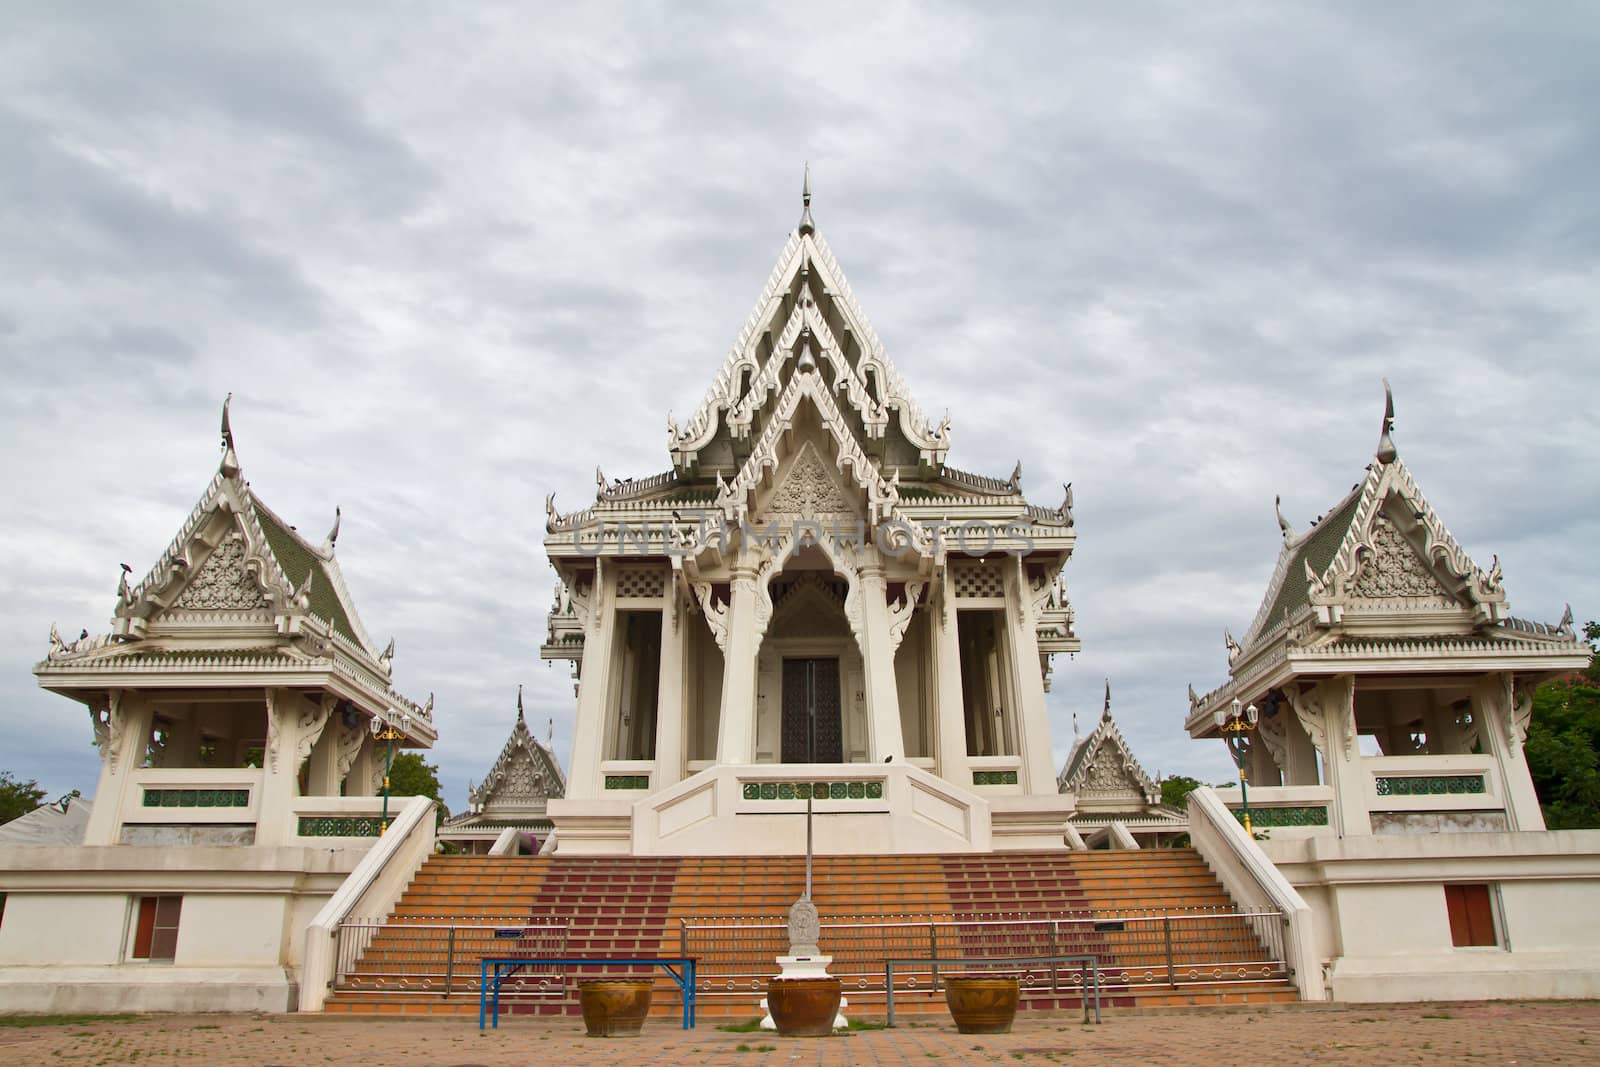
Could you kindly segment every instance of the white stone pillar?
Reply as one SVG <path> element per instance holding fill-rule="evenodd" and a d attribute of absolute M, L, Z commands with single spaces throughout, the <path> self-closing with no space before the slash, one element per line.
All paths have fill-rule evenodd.
<path fill-rule="evenodd" d="M 1042 671 L 1035 630 L 1027 602 L 1029 592 L 1023 580 L 1023 570 L 1020 564 L 1002 570 L 1006 600 L 1005 618 L 1011 671 L 1018 706 L 1015 710 L 1017 751 L 1021 759 L 1021 785 L 1026 794 L 1055 794 L 1057 789 Z"/>
<path fill-rule="evenodd" d="M 936 685 L 935 701 L 937 750 L 936 755 L 938 775 L 964 788 L 971 788 L 972 782 L 966 742 L 965 717 L 960 660 L 958 617 L 954 599 L 948 584 L 949 577 L 947 572 L 942 577 L 936 616 L 931 627 Z"/>
<path fill-rule="evenodd" d="M 1283 784 L 1287 786 L 1314 785 L 1320 784 L 1316 749 L 1290 706 L 1285 702 L 1279 714 L 1286 719 L 1284 743 L 1286 765 L 1283 769 Z"/>
<path fill-rule="evenodd" d="M 677 584 L 669 572 L 663 606 L 660 645 L 655 747 L 655 767 L 651 781 L 651 791 L 658 791 L 679 781 L 686 763 L 685 734 L 684 668 L 686 643 L 684 629 L 688 622 Z"/>
<path fill-rule="evenodd" d="M 315 796 L 337 796 L 339 792 L 338 753 L 342 724 L 337 722 L 328 722 L 325 718 L 320 728 L 320 733 L 309 752 L 309 761 L 307 794 Z M 325 716 L 331 713 L 332 701 L 325 701 Z"/>
<path fill-rule="evenodd" d="M 895 651 L 890 634 L 885 575 L 880 564 L 873 562 L 862 565 L 859 572 L 862 624 L 865 638 L 864 663 L 869 730 L 869 762 L 883 762 L 887 757 L 904 760 L 904 746 L 894 662 Z"/>
<path fill-rule="evenodd" d="M 289 845 L 294 843 L 297 832 L 292 808 L 298 795 L 298 760 L 296 754 L 299 730 L 298 723 L 304 700 L 289 690 L 269 688 L 265 692 L 267 711 L 267 735 L 260 797 L 257 809 L 256 845 Z"/>
<path fill-rule="evenodd" d="M 613 650 L 616 629 L 615 594 L 616 572 L 602 563 L 597 568 L 591 599 L 579 674 L 578 703 L 574 728 L 573 752 L 566 790 L 566 799 L 593 799 L 603 796 L 603 778 L 601 770 L 608 717 L 612 712 L 607 702 L 611 691 Z"/>
<path fill-rule="evenodd" d="M 1367 806 L 1366 769 L 1360 752 L 1354 713 L 1354 677 L 1346 675 L 1320 682 L 1313 693 L 1316 705 L 1320 708 L 1326 734 L 1325 764 L 1333 794 L 1334 817 L 1341 836 L 1371 835 L 1370 813 Z"/>
<path fill-rule="evenodd" d="M 1525 720 L 1518 725 L 1511 674 L 1497 671 L 1478 680 L 1472 688 L 1472 711 L 1484 749 L 1494 757 L 1504 793 L 1509 830 L 1543 831 L 1546 827 L 1523 751 Z"/>
<path fill-rule="evenodd" d="M 112 845 L 118 843 L 124 813 L 138 806 L 142 799 L 131 785 L 132 772 L 141 766 L 153 719 L 153 709 L 144 695 L 121 691 L 112 691 L 109 697 L 111 719 L 101 750 L 101 769 L 83 841 L 83 845 Z"/>
<path fill-rule="evenodd" d="M 717 753 L 717 762 L 724 764 L 747 764 L 753 761 L 755 702 L 756 656 L 755 614 L 757 597 L 755 568 L 742 553 L 733 573 L 727 617 L 727 631 Z"/>

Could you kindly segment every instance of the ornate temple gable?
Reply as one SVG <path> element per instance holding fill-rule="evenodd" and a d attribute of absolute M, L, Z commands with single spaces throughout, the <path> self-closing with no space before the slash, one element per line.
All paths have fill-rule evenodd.
<path fill-rule="evenodd" d="M 225 402 L 222 423 L 222 462 L 173 540 L 141 581 L 130 586 L 127 567 L 118 585 L 110 634 L 66 643 L 52 626 L 49 656 L 34 669 L 40 679 L 78 679 L 85 689 L 114 683 L 120 674 L 136 687 L 153 685 L 163 676 L 208 675 L 223 685 L 269 676 L 302 675 L 306 687 L 327 685 L 335 676 L 356 703 L 370 711 L 400 707 L 413 709 L 416 738 L 426 744 L 432 741 L 431 709 L 406 699 L 390 687 L 393 646 L 379 653 L 358 618 L 335 556 L 339 517 L 320 546 L 307 541 L 259 500 L 242 475 Z"/>
<path fill-rule="evenodd" d="M 918 468 L 937 471 L 949 447 L 949 419 L 935 425 L 923 414 L 856 301 L 832 251 L 808 222 L 791 234 L 756 304 L 696 413 L 682 427 L 669 417 L 669 446 L 675 471 L 684 474 L 695 469 L 720 430 L 736 441 L 759 435 L 763 409 L 795 374 L 820 360 L 866 442 L 884 442 L 891 425 L 916 455 Z"/>
<path fill-rule="evenodd" d="M 845 602 L 847 594 L 846 584 L 843 580 L 817 572 L 810 572 L 774 585 L 772 592 L 774 609 L 772 629 L 778 630 L 791 637 L 830 637 L 839 634 L 842 624 L 847 626 Z"/>
<path fill-rule="evenodd" d="M 856 505 L 847 498 L 837 482 L 827 471 L 812 442 L 807 441 L 796 454 L 765 503 L 763 510 L 766 515 L 799 516 L 812 516 L 856 513 Z"/>
<path fill-rule="evenodd" d="M 565 796 L 565 778 L 550 748 L 533 737 L 526 724 L 519 688 L 517 717 L 509 737 L 498 758 L 483 782 L 469 792 L 469 801 L 474 813 L 485 816 L 531 809 L 541 810 L 548 799 Z"/>
<path fill-rule="evenodd" d="M 1082 801 L 1117 803 L 1125 802 L 1137 806 L 1159 804 L 1160 788 L 1143 770 L 1111 716 L 1108 685 L 1106 702 L 1101 719 L 1090 736 L 1078 741 L 1058 777 L 1058 792 L 1076 794 Z"/>

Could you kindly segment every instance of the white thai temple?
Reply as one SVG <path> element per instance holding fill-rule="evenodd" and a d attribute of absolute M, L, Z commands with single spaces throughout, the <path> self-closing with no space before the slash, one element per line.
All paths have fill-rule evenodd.
<path fill-rule="evenodd" d="M 1303 532 L 1279 514 L 1282 545 L 1259 610 L 1239 641 L 1225 633 L 1229 679 L 1205 697 L 1190 691 L 1186 728 L 1195 738 L 1216 738 L 1235 711 L 1257 717 L 1240 754 L 1246 790 L 1199 790 L 1188 806 L 1197 844 L 1219 868 L 1216 827 L 1201 825 L 1221 801 L 1239 819 L 1247 802 L 1258 843 L 1241 860 L 1270 864 L 1271 876 L 1299 893 L 1314 920 L 1305 923 L 1305 956 L 1322 961 L 1317 987 L 1339 1001 L 1595 995 L 1600 992 L 1600 944 L 1590 918 L 1600 899 L 1600 832 L 1547 832 L 1523 752 L 1535 686 L 1586 667 L 1591 651 L 1574 631 L 1570 608 L 1556 625 L 1512 616 L 1498 558 L 1485 569 L 1471 559 L 1424 496 L 1393 442 L 1393 398 L 1388 396 L 1376 454 L 1352 490 Z"/>
<path fill-rule="evenodd" d="M 548 740 L 541 742 L 528 730 L 520 685 L 514 723 L 503 749 L 481 783 L 468 786 L 468 810 L 445 820 L 438 832 L 438 838 L 473 854 L 487 854 L 501 841 L 504 854 L 524 854 L 537 851 L 553 829 L 547 813 L 548 800 L 564 796 L 565 778 Z"/>
<path fill-rule="evenodd" d="M 803 836 L 804 797 L 813 796 L 821 852 L 953 852 L 1061 846 L 1072 800 L 1057 790 L 1045 696 L 1053 655 L 1079 649 L 1061 572 L 1075 543 L 1070 488 L 1059 506 L 1032 505 L 1022 494 L 1020 462 L 1007 478 L 974 474 L 950 466 L 951 420 L 926 415 L 870 325 L 831 250 L 812 222 L 808 182 L 802 216 L 698 409 L 684 422 L 668 419 L 667 469 L 647 477 L 611 480 L 598 471 L 594 503 L 566 514 L 548 502 L 546 550 L 560 578 L 543 657 L 573 661 L 578 679 L 575 737 L 566 796 L 549 804 L 560 853 L 792 853 Z"/>
<path fill-rule="evenodd" d="M 1187 834 L 1188 822 L 1184 811 L 1161 802 L 1161 784 L 1144 770 L 1112 715 L 1109 679 L 1101 715 L 1093 730 L 1086 736 L 1077 736 L 1058 777 L 1058 791 L 1074 798 L 1075 810 L 1069 823 L 1067 841 L 1072 847 L 1138 848 L 1168 846 Z"/>
<path fill-rule="evenodd" d="M 82 706 L 86 734 L 98 748 L 101 766 L 92 804 L 68 805 L 74 820 L 56 820 L 51 841 L 12 841 L 0 849 L 0 889 L 6 897 L 0 932 L 0 1002 L 15 1010 L 289 1010 L 295 1002 L 308 922 L 342 885 L 389 823 L 420 826 L 432 847 L 432 801 L 382 797 L 388 743 L 374 738 L 374 723 L 390 724 L 399 736 L 394 747 L 426 748 L 436 739 L 431 705 L 409 700 L 390 685 L 395 644 L 379 645 L 364 627 L 337 561 L 338 517 L 321 541 L 309 540 L 267 506 L 242 473 L 225 404 L 221 464 L 167 549 L 141 579 L 123 569 L 108 632 L 65 641 L 53 626 L 46 658 L 33 669 L 40 685 Z"/>

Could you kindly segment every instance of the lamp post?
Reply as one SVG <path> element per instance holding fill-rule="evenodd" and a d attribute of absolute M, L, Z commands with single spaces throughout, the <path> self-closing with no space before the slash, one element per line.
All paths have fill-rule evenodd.
<path fill-rule="evenodd" d="M 1246 831 L 1253 839 L 1253 832 L 1248 805 L 1247 779 L 1245 769 L 1247 742 L 1245 735 L 1255 728 L 1259 715 L 1257 707 L 1253 704 L 1241 707 L 1241 702 L 1236 696 L 1227 709 L 1219 707 L 1213 713 L 1214 720 L 1225 741 L 1238 770 L 1241 790 L 1243 825 Z"/>
<path fill-rule="evenodd" d="M 410 716 L 403 713 L 398 714 L 398 726 L 395 721 L 396 713 L 392 708 L 384 718 L 374 717 L 371 724 L 371 731 L 374 738 L 387 744 L 383 781 L 383 794 L 382 814 L 380 822 L 380 836 L 386 832 L 388 824 L 388 806 L 394 741 L 406 739 Z"/>

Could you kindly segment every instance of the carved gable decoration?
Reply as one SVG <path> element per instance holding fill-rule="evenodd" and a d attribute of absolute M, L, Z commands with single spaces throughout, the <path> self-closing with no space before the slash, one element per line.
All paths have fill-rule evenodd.
<path fill-rule="evenodd" d="M 1116 752 L 1111 746 L 1102 746 L 1086 774 L 1079 790 L 1080 794 L 1092 794 L 1120 797 L 1125 796 L 1131 800 L 1143 802 L 1143 790 L 1124 764 L 1120 752 Z"/>
<path fill-rule="evenodd" d="M 476 812 L 487 815 L 503 812 L 543 811 L 547 799 L 564 797 L 565 783 L 558 765 L 549 750 L 532 736 L 519 710 L 519 714 L 510 737 L 495 764 L 481 784 L 469 792 L 469 801 Z"/>
<path fill-rule="evenodd" d="M 1099 809 L 1111 807 L 1134 813 L 1159 802 L 1160 789 L 1139 765 L 1108 712 L 1103 715 L 1094 732 L 1076 745 L 1057 781 L 1059 792 L 1076 794 L 1081 804 L 1087 803 Z"/>
<path fill-rule="evenodd" d="M 1409 541 L 1383 513 L 1375 516 L 1370 535 L 1372 552 L 1363 555 L 1350 591 L 1357 597 L 1380 600 L 1410 597 L 1454 599 Z"/>
<path fill-rule="evenodd" d="M 174 601 L 173 607 L 189 610 L 254 610 L 270 607 L 269 602 L 245 566 L 246 549 L 242 534 L 234 530 L 217 546 Z"/>
<path fill-rule="evenodd" d="M 773 513 L 805 515 L 851 512 L 855 509 L 825 468 L 813 445 L 808 441 L 802 448 L 769 501 L 768 510 Z"/>

